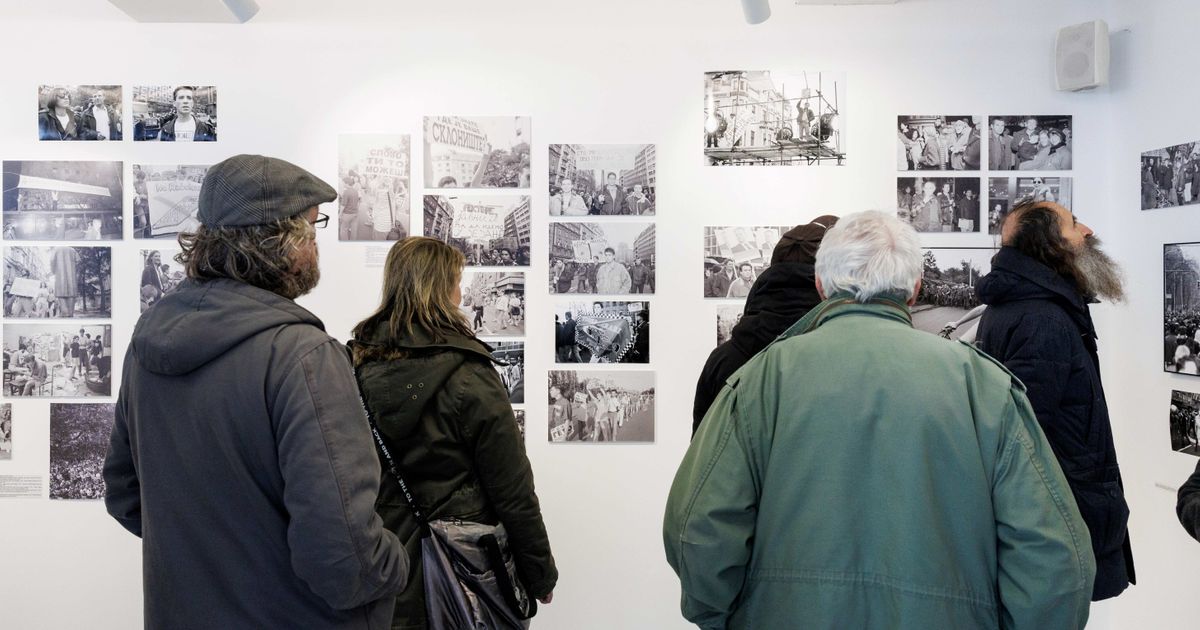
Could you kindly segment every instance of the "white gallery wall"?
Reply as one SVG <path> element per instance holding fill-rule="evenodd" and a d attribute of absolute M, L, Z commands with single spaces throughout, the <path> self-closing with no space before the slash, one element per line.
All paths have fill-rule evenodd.
<path fill-rule="evenodd" d="M 533 266 L 528 270 L 526 372 L 527 445 L 561 577 L 553 604 L 538 612 L 537 627 L 581 629 L 688 627 L 678 614 L 678 583 L 663 557 L 660 529 L 666 491 L 689 438 L 694 381 L 715 341 L 716 301 L 702 299 L 703 225 L 795 225 L 822 214 L 895 207 L 895 116 L 922 113 L 1074 115 L 1074 209 L 1129 265 L 1133 299 L 1129 306 L 1095 309 L 1117 443 L 1132 508 L 1133 545 L 1141 584 L 1115 602 L 1094 609 L 1092 628 L 1184 628 L 1195 616 L 1176 604 L 1200 588 L 1200 546 L 1186 537 L 1173 515 L 1174 496 L 1154 484 L 1179 485 L 1195 461 L 1168 451 L 1166 413 L 1170 387 L 1200 391 L 1200 382 L 1159 374 L 1162 241 L 1200 240 L 1200 222 L 1185 209 L 1138 211 L 1138 154 L 1144 150 L 1200 138 L 1188 48 L 1200 10 L 1183 0 L 1128 3 L 1099 0 L 912 0 L 881 7 L 801 7 L 775 0 L 775 16 L 763 26 L 745 26 L 737 0 L 490 3 L 266 2 L 260 16 L 245 26 L 136 25 L 102 1 L 66 0 L 55 7 L 29 2 L 0 4 L 0 159 L 120 159 L 128 163 L 211 163 L 239 152 L 265 153 L 297 162 L 332 182 L 336 177 L 339 133 L 411 133 L 414 164 L 420 165 L 423 115 L 526 115 L 532 117 Z M 547 145 L 551 143 L 653 143 L 657 145 L 658 291 L 652 303 L 651 368 L 657 373 L 657 431 L 653 445 L 547 444 L 544 378 L 553 365 L 553 304 L 547 289 Z M 129 628 L 141 625 L 140 543 L 108 518 L 101 503 L 41 499 L 0 499 L 0 590 L 5 628 Z M 706 167 L 702 154 L 703 73 L 709 69 L 843 70 L 847 77 L 845 167 Z M 129 87 L 143 83 L 216 85 L 220 91 L 220 141 L 212 145 L 37 142 L 35 96 L 38 84 L 125 84 L 128 133 Z M 321 234 L 323 282 L 301 302 L 325 320 L 329 332 L 340 339 L 376 305 L 382 272 L 365 261 L 380 245 L 338 243 L 331 228 Z M 1052 46 L 1057 27 L 1097 18 L 1131 31 L 1114 35 L 1114 88 L 1079 94 L 1054 92 Z M 48 402 L 14 401 L 15 457 L 0 464 L 0 474 L 47 474 Z M 113 245 L 115 361 L 122 358 L 138 313 L 139 249 L 152 243 L 130 239 Z M 928 246 L 990 246 L 987 235 L 926 235 Z M 419 172 L 414 170 L 413 233 L 421 228 Z"/>

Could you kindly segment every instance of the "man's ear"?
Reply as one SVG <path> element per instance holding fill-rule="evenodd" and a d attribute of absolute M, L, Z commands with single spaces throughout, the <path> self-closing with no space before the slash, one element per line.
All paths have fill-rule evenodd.
<path fill-rule="evenodd" d="M 815 283 L 818 294 L 822 300 L 827 299 L 823 288 L 822 283 L 819 277 L 815 278 Z"/>
<path fill-rule="evenodd" d="M 922 287 L 922 278 L 918 278 L 917 282 L 913 291 L 913 293 L 909 300 L 907 301 L 907 305 L 910 307 L 914 306 L 918 298 L 920 291 Z"/>

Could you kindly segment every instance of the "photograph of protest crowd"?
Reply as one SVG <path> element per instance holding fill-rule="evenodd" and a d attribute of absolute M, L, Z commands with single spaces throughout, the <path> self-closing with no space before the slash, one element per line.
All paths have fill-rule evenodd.
<path fill-rule="evenodd" d="M 523 409 L 514 409 L 513 411 L 516 422 L 518 426 L 521 448 L 523 452 L 525 449 L 526 427 L 526 411 Z"/>
<path fill-rule="evenodd" d="M 134 141 L 213 142 L 217 140 L 217 90 L 214 86 L 165 85 L 133 86 Z"/>
<path fill-rule="evenodd" d="M 556 443 L 571 442 L 598 442 L 649 443 L 654 441 L 655 429 L 655 374 L 649 371 L 598 371 L 564 370 L 549 372 L 549 440 Z"/>
<path fill-rule="evenodd" d="M 424 118 L 424 179 L 426 188 L 529 188 L 531 172 L 530 154 L 531 118 L 521 116 L 461 117 L 440 116 Z"/>
<path fill-rule="evenodd" d="M 464 196 L 448 196 L 426 195 L 424 199 L 424 236 L 443 240 L 466 255 L 468 266 L 529 266 L 531 221 L 529 196 L 468 195 Z"/>
<path fill-rule="evenodd" d="M 41 85 L 38 91 L 38 135 L 40 141 L 122 141 L 123 124 L 122 85 L 85 85 L 57 86 Z"/>
<path fill-rule="evenodd" d="M 122 238 L 122 212 L 124 195 L 122 162 L 50 161 L 3 161 L 2 185 L 3 238 L 7 240 L 118 240 Z"/>
<path fill-rule="evenodd" d="M 73 398 L 106 397 L 111 395 L 112 333 L 110 325 L 36 324 L 20 324 L 6 323 L 3 327 L 3 396 L 8 397 L 23 396 L 53 398 Z"/>
<path fill-rule="evenodd" d="M 186 278 L 186 272 L 183 266 L 174 258 L 179 254 L 179 250 L 140 250 L 142 265 L 140 271 L 141 276 L 140 287 L 140 312 L 144 311 L 175 290 Z"/>
<path fill-rule="evenodd" d="M 491 341 L 487 344 L 492 348 L 492 357 L 497 361 L 493 365 L 500 377 L 508 393 L 510 404 L 524 404 L 525 345 L 525 341 Z"/>
<path fill-rule="evenodd" d="M 410 234 L 410 136 L 386 134 L 339 135 L 338 210 L 338 240 L 343 241 L 393 241 L 405 238 Z"/>
<path fill-rule="evenodd" d="M 981 159 L 982 116 L 966 115 L 900 115 L 898 121 L 897 169 L 901 171 L 931 170 L 980 171 Z"/>
<path fill-rule="evenodd" d="M 980 182 L 979 178 L 925 177 L 899 177 L 897 181 L 898 217 L 909 223 L 919 232 L 927 233 L 980 232 Z"/>
<path fill-rule="evenodd" d="M 11 403 L 0 404 L 0 460 L 11 460 L 13 451 L 13 426 Z"/>
<path fill-rule="evenodd" d="M 1141 209 L 1145 210 L 1194 204 L 1200 202 L 1200 142 L 1191 142 L 1145 152 L 1141 156 Z"/>
<path fill-rule="evenodd" d="M 997 250 L 989 248 L 933 248 L 924 250 L 924 267 L 921 289 L 915 305 L 911 309 L 914 328 L 952 339 L 962 339 L 969 342 L 974 339 L 974 332 L 984 308 L 980 303 L 976 294 L 976 287 L 980 278 L 989 273 L 991 260 Z"/>
<path fill-rule="evenodd" d="M 525 336 L 525 274 L 521 272 L 480 272 L 468 271 L 463 273 L 460 285 L 462 296 L 460 308 L 477 335 L 482 337 L 495 336 Z"/>
<path fill-rule="evenodd" d="M 549 211 L 551 216 L 564 216 L 568 217 L 625 215 L 648 216 L 655 214 L 656 177 L 655 156 L 655 145 L 601 145 L 553 144 L 549 147 Z"/>
<path fill-rule="evenodd" d="M 1019 115 L 1015 116 L 994 116 L 989 118 L 989 170 L 1015 170 L 1048 171 L 1071 170 L 1073 145 L 1072 136 L 1072 116 Z"/>
<path fill-rule="evenodd" d="M 50 448 L 49 495 L 51 499 L 103 499 L 105 494 L 105 483 L 103 477 L 103 465 L 110 439 L 115 415 L 115 403 L 71 404 L 52 403 L 50 407 Z"/>
<path fill-rule="evenodd" d="M 791 71 L 785 70 L 705 72 L 704 134 L 706 164 L 739 166 L 844 164 L 847 159 L 843 110 L 846 106 L 846 79 L 844 73 Z"/>
<path fill-rule="evenodd" d="M 1163 265 L 1164 289 L 1164 371 L 1200 377 L 1200 243 L 1164 244 Z"/>
<path fill-rule="evenodd" d="M 735 305 L 722 305 L 717 307 L 716 320 L 716 329 L 717 333 L 716 337 L 718 346 L 730 340 L 733 328 L 739 323 L 744 313 L 745 308 L 744 304 L 739 304 Z"/>
<path fill-rule="evenodd" d="M 783 234 L 792 228 L 788 226 L 705 226 L 704 231 L 704 298 L 747 297 L 755 279 L 769 266 L 773 250 Z"/>
<path fill-rule="evenodd" d="M 655 275 L 656 263 L 655 244 L 656 226 L 651 223 L 603 223 L 551 222 L 549 230 L 550 290 L 552 294 L 580 293 L 608 295 L 651 294 L 655 291 Z"/>
<path fill-rule="evenodd" d="M 193 231 L 200 225 L 197 217 L 201 185 L 209 167 L 208 165 L 146 165 L 134 164 L 132 168 L 133 202 L 133 237 L 176 239 L 179 233 Z"/>
<path fill-rule="evenodd" d="M 648 363 L 650 359 L 650 311 L 648 302 L 562 302 L 555 306 L 555 363 Z"/>
<path fill-rule="evenodd" d="M 4 316 L 12 318 L 29 319 L 110 318 L 112 310 L 111 298 L 112 276 L 111 248 L 106 247 L 57 246 L 53 247 L 4 247 Z"/>
<path fill-rule="evenodd" d="M 1004 220 L 1015 204 L 1024 201 L 1048 201 L 1058 203 L 1071 210 L 1072 190 L 1072 177 L 1045 177 L 1041 176 L 1027 177 L 1010 177 L 989 178 L 988 191 L 988 234 L 999 235 Z"/>
<path fill-rule="evenodd" d="M 1200 394 L 1176 390 L 1172 390 L 1169 418 L 1169 426 L 1172 451 L 1194 456 L 1200 457 Z"/>

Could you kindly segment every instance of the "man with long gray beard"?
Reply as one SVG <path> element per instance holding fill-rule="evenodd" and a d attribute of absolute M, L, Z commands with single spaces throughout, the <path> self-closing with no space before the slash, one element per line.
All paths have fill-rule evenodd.
<path fill-rule="evenodd" d="M 1093 602 L 1116 596 L 1136 580 L 1127 525 L 1129 510 L 1125 500 L 1099 368 L 1096 335 L 1088 305 L 1102 299 L 1116 303 L 1125 301 L 1121 269 L 1099 247 L 1099 239 L 1064 206 L 1049 201 L 1024 201 L 1015 207 L 1002 225 L 1002 247 L 992 261 L 992 272 L 980 280 L 977 290 L 981 301 L 988 305 L 978 328 L 978 347 L 1002 362 L 1025 384 L 1030 402 L 1070 486 L 1090 534 L 1097 570 L 1092 596 Z"/>

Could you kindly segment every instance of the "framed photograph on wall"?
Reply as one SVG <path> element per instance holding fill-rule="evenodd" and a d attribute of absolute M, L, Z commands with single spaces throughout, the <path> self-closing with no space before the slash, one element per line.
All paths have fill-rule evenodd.
<path fill-rule="evenodd" d="M 140 253 L 141 266 L 139 270 L 140 276 L 139 294 L 140 304 L 140 312 L 143 312 L 174 291 L 186 278 L 186 270 L 175 258 L 181 251 L 170 249 L 155 249 L 151 250 L 143 249 Z"/>
<path fill-rule="evenodd" d="M 133 238 L 176 239 L 181 232 L 194 232 L 199 226 L 198 214 L 199 194 L 209 165 L 148 165 L 134 164 L 132 168 L 133 202 Z"/>
<path fill-rule="evenodd" d="M 446 242 L 466 255 L 468 266 L 529 266 L 531 223 L 529 196 L 475 195 L 426 195 L 423 202 L 424 216 L 424 235 Z"/>
<path fill-rule="evenodd" d="M 530 157 L 531 118 L 523 116 L 438 116 L 424 118 L 424 180 L 426 188 L 511 188 L 530 189 L 531 162 Z"/>
<path fill-rule="evenodd" d="M 705 226 L 704 231 L 704 298 L 746 298 L 754 282 L 769 266 L 775 246 L 791 226 Z"/>
<path fill-rule="evenodd" d="M 652 223 L 610 222 L 606 223 L 552 222 L 549 229 L 550 290 L 552 294 L 580 293 L 606 295 L 652 294 L 655 290 L 656 278 L 656 226 Z"/>
<path fill-rule="evenodd" d="M 58 246 L 42 247 L 9 246 L 4 248 L 4 317 L 19 319 L 106 319 L 112 316 L 112 270 L 111 247 Z"/>
<path fill-rule="evenodd" d="M 406 135 L 380 134 L 339 135 L 338 236 L 339 241 L 397 241 L 410 235 L 410 137 Z"/>
<path fill-rule="evenodd" d="M 549 372 L 549 441 L 556 443 L 650 443 L 654 441 L 655 423 L 655 373 L 650 371 L 608 371 L 558 370 Z"/>
<path fill-rule="evenodd" d="M 650 303 L 641 301 L 578 301 L 558 303 L 555 308 L 555 363 L 622 363 L 645 364 L 650 361 Z"/>
<path fill-rule="evenodd" d="M 492 347 L 492 355 L 496 362 L 492 365 L 499 375 L 504 386 L 508 393 L 510 404 L 524 404 L 525 372 L 525 341 L 487 341 L 488 345 Z"/>
<path fill-rule="evenodd" d="M 217 112 L 217 89 L 213 86 L 185 85 L 144 85 L 133 87 L 134 141 L 186 142 L 216 142 L 218 137 Z"/>
<path fill-rule="evenodd" d="M 4 397 L 30 397 L 79 399 L 111 396 L 112 326 L 105 324 L 70 323 L 64 324 L 4 323 L 3 328 L 4 353 L 9 356 L 9 363 L 4 375 L 3 392 Z"/>
<path fill-rule="evenodd" d="M 119 141 L 123 139 L 123 102 L 122 85 L 41 85 L 38 91 L 38 136 L 40 141 Z"/>
<path fill-rule="evenodd" d="M 1141 156 L 1141 209 L 1146 210 L 1195 204 L 1200 202 L 1200 142 L 1190 142 L 1144 152 Z"/>
<path fill-rule="evenodd" d="M 1069 211 L 1072 207 L 1072 177 L 1039 176 L 1020 177 L 1014 176 L 988 178 L 988 234 L 999 236 L 1004 219 L 1016 204 L 1025 200 L 1050 201 L 1065 206 Z"/>
<path fill-rule="evenodd" d="M 1200 294 L 1200 243 L 1184 243 L 1164 244 L 1163 255 L 1164 302 L 1164 371 L 1200 377 Z"/>
<path fill-rule="evenodd" d="M 911 310 L 914 328 L 952 339 L 972 340 L 983 309 L 976 293 L 977 282 L 990 271 L 990 263 L 997 250 L 990 248 L 929 248 L 924 250 L 924 264 L 921 290 Z"/>
<path fill-rule="evenodd" d="M 975 233 L 981 231 L 980 214 L 980 179 L 964 177 L 899 177 L 897 181 L 898 217 L 913 226 L 919 233 Z"/>
<path fill-rule="evenodd" d="M 524 337 L 525 333 L 525 274 L 521 272 L 489 272 L 467 271 L 462 274 L 460 285 L 462 300 L 459 307 L 478 336 Z"/>
<path fill-rule="evenodd" d="M 549 212 L 552 217 L 609 216 L 621 215 L 644 216 L 655 216 L 656 196 L 656 184 L 655 145 L 551 144 L 549 148 Z"/>
<path fill-rule="evenodd" d="M 105 493 L 103 466 L 110 439 L 115 416 L 115 403 L 73 404 L 52 403 L 50 407 L 50 498 L 74 500 L 87 499 L 104 499 Z"/>
<path fill-rule="evenodd" d="M 968 115 L 899 115 L 898 120 L 897 168 L 901 171 L 931 170 L 980 171 L 982 156 L 983 117 Z"/>
<path fill-rule="evenodd" d="M 3 240 L 47 240 L 51 241 L 118 240 L 123 239 L 123 163 L 114 161 L 93 162 L 87 161 L 4 161 L 2 177 Z"/>
<path fill-rule="evenodd" d="M 1011 115 L 1007 116 L 990 116 L 989 121 L 989 170 L 1055 171 L 1072 170 L 1073 134 L 1073 117 L 1069 115 Z"/>
<path fill-rule="evenodd" d="M 1176 390 L 1172 390 L 1169 412 L 1169 431 L 1172 451 L 1193 456 L 1200 457 L 1200 394 Z"/>
<path fill-rule="evenodd" d="M 733 328 L 739 323 L 744 313 L 745 307 L 745 303 L 733 305 L 722 305 L 717 307 L 716 318 L 716 338 L 718 346 L 730 340 Z"/>

